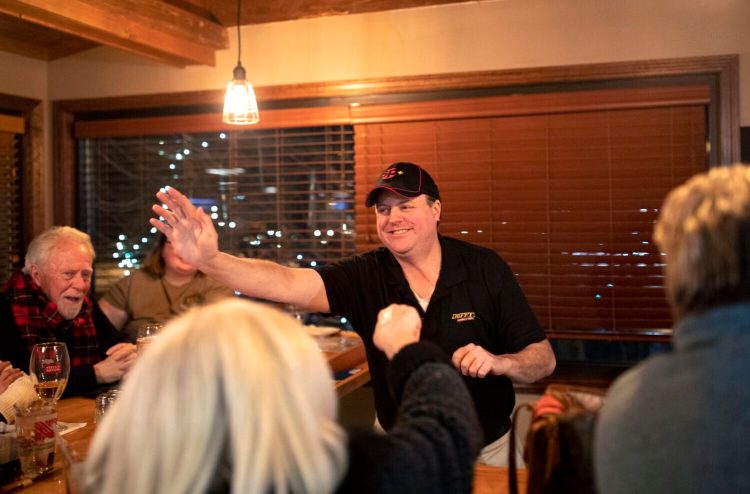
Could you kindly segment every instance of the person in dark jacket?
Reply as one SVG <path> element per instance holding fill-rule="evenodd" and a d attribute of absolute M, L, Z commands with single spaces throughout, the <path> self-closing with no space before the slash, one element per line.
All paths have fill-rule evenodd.
<path fill-rule="evenodd" d="M 10 361 L 14 367 L 28 372 L 31 350 L 36 343 L 58 341 L 66 344 L 70 357 L 71 369 L 66 395 L 95 390 L 98 384 L 118 382 L 128 370 L 136 358 L 135 346 L 124 342 L 124 337 L 114 328 L 89 294 L 95 253 L 88 235 L 72 227 L 52 227 L 36 237 L 30 243 L 22 271 L 13 273 L 0 291 L 0 360 Z"/>
<path fill-rule="evenodd" d="M 736 165 L 716 168 L 692 178 L 671 192 L 666 199 L 655 227 L 654 239 L 665 256 L 665 288 L 675 321 L 672 352 L 651 357 L 613 382 L 599 416 L 595 436 L 595 476 L 600 494 L 701 493 L 750 493 L 750 471 L 747 464 L 750 457 L 750 281 L 750 166 Z"/>
<path fill-rule="evenodd" d="M 168 492 L 173 493 L 334 493 L 405 493 L 458 494 L 471 492 L 474 460 L 481 446 L 481 429 L 468 391 L 448 358 L 434 343 L 419 341 L 421 322 L 415 309 L 397 304 L 382 310 L 375 332 L 375 343 L 390 359 L 388 378 L 392 394 L 399 405 L 397 420 L 388 436 L 368 430 L 346 432 L 337 422 L 337 401 L 331 370 L 316 344 L 295 319 L 270 306 L 244 300 L 232 299 L 194 309 L 170 321 L 157 339 L 139 358 L 116 400 L 98 425 L 80 480 L 84 493 Z"/>

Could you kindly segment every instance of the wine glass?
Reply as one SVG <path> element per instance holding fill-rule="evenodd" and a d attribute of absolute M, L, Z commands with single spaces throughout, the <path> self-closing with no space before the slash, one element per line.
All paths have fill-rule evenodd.
<path fill-rule="evenodd" d="M 161 330 L 163 326 L 161 323 L 151 323 L 146 325 L 139 327 L 137 333 L 136 346 L 138 355 L 142 355 L 148 345 L 154 341 Z"/>
<path fill-rule="evenodd" d="M 67 383 L 70 372 L 70 363 L 69 354 L 65 343 L 59 342 L 38 343 L 32 348 L 29 369 L 34 387 L 39 397 L 43 400 L 55 403 L 62 395 Z"/>

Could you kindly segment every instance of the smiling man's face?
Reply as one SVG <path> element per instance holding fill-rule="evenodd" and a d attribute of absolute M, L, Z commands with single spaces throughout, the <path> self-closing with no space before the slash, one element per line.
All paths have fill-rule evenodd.
<path fill-rule="evenodd" d="M 30 271 L 32 278 L 41 288 L 50 300 L 56 304 L 59 312 L 66 319 L 72 319 L 78 315 L 90 287 L 93 270 L 93 256 L 84 246 L 73 242 L 66 242 L 55 246 L 49 258 L 43 266 L 32 265 Z"/>
<path fill-rule="evenodd" d="M 418 253 L 437 239 L 437 225 L 440 219 L 441 207 L 440 201 L 436 201 L 430 204 L 424 194 L 410 199 L 389 191 L 383 191 L 378 198 L 375 208 L 377 223 L 377 232 L 384 245 L 397 257 L 407 257 Z"/>

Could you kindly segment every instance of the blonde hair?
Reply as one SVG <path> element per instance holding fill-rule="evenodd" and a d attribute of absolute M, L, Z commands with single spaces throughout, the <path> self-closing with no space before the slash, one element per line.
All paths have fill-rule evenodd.
<path fill-rule="evenodd" d="M 676 318 L 718 305 L 750 299 L 750 167 L 739 165 L 715 168 L 708 172 L 697 175 L 672 191 L 665 200 L 658 220 L 655 226 L 654 239 L 666 257 L 665 278 L 666 292 Z"/>
<path fill-rule="evenodd" d="M 75 228 L 67 226 L 54 226 L 49 228 L 34 238 L 30 243 L 27 250 L 23 272 L 29 275 L 33 264 L 41 268 L 45 266 L 48 261 L 53 250 L 65 243 L 69 243 L 83 246 L 90 254 L 92 258 L 95 258 L 95 251 L 89 235 Z"/>
<path fill-rule="evenodd" d="M 276 309 L 248 301 L 234 299 L 194 309 L 172 321 L 133 367 L 114 406 L 108 410 L 95 435 L 86 463 L 84 478 L 84 492 L 131 493 L 140 492 L 187 493 L 218 492 L 249 493 L 322 493 L 334 491 L 347 467 L 344 432 L 336 422 L 337 402 L 330 369 L 314 343 L 295 320 Z"/>

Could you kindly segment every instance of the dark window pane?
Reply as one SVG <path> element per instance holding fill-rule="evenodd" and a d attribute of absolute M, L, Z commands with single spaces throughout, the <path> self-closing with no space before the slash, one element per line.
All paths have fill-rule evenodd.
<path fill-rule="evenodd" d="M 11 271 L 20 265 L 20 254 L 22 233 L 21 222 L 21 189 L 20 185 L 21 155 L 21 149 L 22 135 L 0 131 L 0 279 L 5 280 L 9 277 Z"/>
<path fill-rule="evenodd" d="M 353 130 L 349 125 L 284 129 L 90 139 L 79 140 L 79 182 L 82 227 L 91 234 L 97 253 L 97 292 L 101 293 L 130 269 L 136 269 L 156 238 L 155 231 L 148 223 L 155 192 L 166 184 L 177 187 L 210 214 L 219 233 L 220 249 L 240 256 L 268 259 L 287 265 L 310 266 L 332 261 L 354 252 L 354 202 Z"/>

